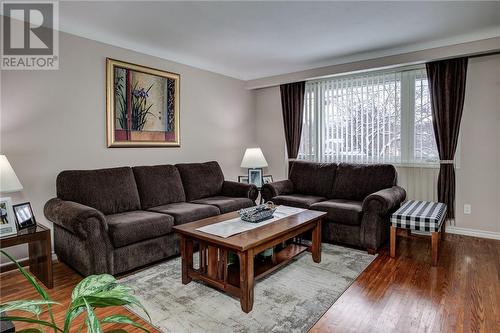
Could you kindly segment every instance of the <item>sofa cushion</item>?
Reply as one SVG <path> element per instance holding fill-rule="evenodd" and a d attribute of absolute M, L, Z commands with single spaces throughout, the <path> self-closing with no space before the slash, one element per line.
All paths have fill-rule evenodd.
<path fill-rule="evenodd" d="M 327 219 L 338 223 L 350 225 L 359 225 L 361 222 L 363 213 L 362 212 L 362 201 L 356 201 L 340 199 L 333 199 L 312 204 L 310 207 L 311 210 L 316 210 L 320 211 L 327 212 Z"/>
<path fill-rule="evenodd" d="M 135 178 L 141 202 L 142 209 L 148 209 L 157 206 L 172 203 L 185 201 L 185 196 L 181 178 L 178 169 L 172 165 L 159 165 L 155 166 L 140 166 L 132 168 Z"/>
<path fill-rule="evenodd" d="M 397 174 L 394 165 L 384 164 L 366 165 L 342 163 L 338 166 L 332 192 L 329 197 L 333 199 L 345 199 L 361 201 L 367 196 L 382 189 L 391 187 L 396 184 Z"/>
<path fill-rule="evenodd" d="M 214 196 L 216 197 L 211 197 L 195 200 L 191 202 L 193 203 L 211 205 L 215 206 L 219 209 L 222 214 L 239 210 L 239 209 L 251 207 L 255 205 L 254 201 L 248 198 L 238 197 Z"/>
<path fill-rule="evenodd" d="M 290 172 L 289 179 L 292 181 L 295 193 L 327 197 L 331 192 L 337 167 L 337 164 L 333 163 L 317 163 L 301 161 L 294 161 L 290 165 Z"/>
<path fill-rule="evenodd" d="M 140 210 L 136 211 L 133 211 L 109 215 L 105 216 L 108 226 L 110 239 L 114 246 L 118 248 L 145 240 L 165 235 L 172 232 L 172 228 L 174 224 L 174 218 L 168 215 L 145 211 Z"/>
<path fill-rule="evenodd" d="M 288 195 L 278 195 L 270 200 L 277 205 L 283 205 L 308 209 L 313 203 L 319 202 L 328 199 L 323 197 L 308 195 L 298 194 L 292 194 Z"/>
<path fill-rule="evenodd" d="M 151 211 L 170 215 L 174 217 L 174 224 L 178 225 L 194 221 L 213 216 L 220 214 L 219 210 L 216 206 L 183 202 L 181 203 L 173 203 L 165 205 L 155 207 L 148 209 Z"/>
<path fill-rule="evenodd" d="M 224 180 L 224 176 L 218 163 L 214 161 L 213 162 L 178 164 L 176 166 L 180 173 L 187 201 L 189 201 L 218 195 L 221 193 Z"/>
<path fill-rule="evenodd" d="M 139 196 L 133 173 L 130 167 L 115 168 L 92 170 L 74 170 L 62 171 L 57 177 L 56 183 L 57 195 L 61 200 L 72 201 L 97 209 L 106 215 L 141 209 Z"/>

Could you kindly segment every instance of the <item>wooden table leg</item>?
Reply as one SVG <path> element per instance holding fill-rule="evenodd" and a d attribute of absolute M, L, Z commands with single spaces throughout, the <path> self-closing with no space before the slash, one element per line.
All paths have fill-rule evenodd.
<path fill-rule="evenodd" d="M 322 262 L 321 261 L 321 220 L 318 220 L 312 232 L 312 253 L 313 261 L 316 263 Z"/>
<path fill-rule="evenodd" d="M 218 269 L 218 250 L 216 247 L 208 245 L 208 249 L 207 270 L 207 274 L 210 278 L 217 279 Z"/>
<path fill-rule="evenodd" d="M 441 229 L 441 240 L 445 240 L 445 232 L 446 224 L 446 220 L 444 221 L 443 222 Z"/>
<path fill-rule="evenodd" d="M 185 284 L 191 283 L 192 279 L 189 275 L 189 270 L 193 268 L 193 241 L 181 235 L 180 239 L 180 243 L 182 260 L 182 283 Z"/>
<path fill-rule="evenodd" d="M 396 239 L 397 229 L 396 227 L 391 225 L 390 230 L 390 257 L 393 258 L 396 256 Z"/>
<path fill-rule="evenodd" d="M 37 241 L 30 242 L 28 246 L 29 258 L 29 268 L 32 273 L 46 286 L 51 290 L 53 286 L 52 254 L 51 247 L 50 231 L 48 229 L 44 234 L 43 238 Z"/>
<path fill-rule="evenodd" d="M 252 310 L 253 306 L 254 290 L 254 258 L 252 249 L 247 251 L 238 253 L 240 264 L 240 302 L 242 310 L 246 313 L 248 313 Z"/>
<path fill-rule="evenodd" d="M 432 232 L 431 238 L 431 242 L 432 262 L 432 266 L 437 266 L 438 262 L 439 244 L 439 232 Z"/>

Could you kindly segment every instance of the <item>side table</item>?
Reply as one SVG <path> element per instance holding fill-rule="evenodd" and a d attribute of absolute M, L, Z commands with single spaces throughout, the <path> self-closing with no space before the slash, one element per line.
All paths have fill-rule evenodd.
<path fill-rule="evenodd" d="M 51 238 L 50 229 L 42 225 L 38 225 L 32 228 L 19 230 L 17 234 L 0 238 L 0 247 L 2 250 L 9 247 L 22 244 L 28 244 L 29 254 L 29 270 L 34 275 L 47 287 L 52 290 L 53 286 L 52 252 L 51 247 Z"/>
<path fill-rule="evenodd" d="M 445 227 L 444 222 L 446 215 L 447 207 L 444 203 L 409 200 L 405 203 L 395 212 L 391 216 L 390 243 L 390 256 L 394 259 L 396 251 L 396 234 L 398 228 L 408 230 L 427 231 L 431 233 L 432 266 L 436 266 L 438 261 L 439 241 L 439 234 L 441 234 L 441 238 L 444 238 Z"/>

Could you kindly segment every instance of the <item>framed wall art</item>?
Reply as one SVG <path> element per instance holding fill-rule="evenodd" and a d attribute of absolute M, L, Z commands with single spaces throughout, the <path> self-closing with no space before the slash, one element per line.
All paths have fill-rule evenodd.
<path fill-rule="evenodd" d="M 180 147 L 179 119 L 180 113 L 179 103 L 180 75 L 156 69 L 107 58 L 107 78 L 106 82 L 107 112 L 107 147 Z"/>

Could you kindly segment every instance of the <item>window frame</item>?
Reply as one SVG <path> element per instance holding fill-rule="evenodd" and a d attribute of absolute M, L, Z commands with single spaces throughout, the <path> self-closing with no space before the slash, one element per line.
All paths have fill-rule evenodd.
<path fill-rule="evenodd" d="M 401 100 L 400 104 L 401 108 L 401 156 L 400 161 L 379 161 L 382 163 L 389 163 L 396 166 L 405 167 L 439 168 L 439 157 L 435 160 L 422 161 L 415 159 L 415 108 L 416 80 L 418 77 L 418 71 L 425 70 L 425 65 L 420 64 L 416 65 L 376 70 L 358 71 L 340 75 L 336 75 L 307 81 L 307 83 L 312 84 L 323 81 L 333 80 L 341 80 L 345 78 L 356 78 L 364 74 L 377 75 L 382 75 L 385 73 L 400 73 L 401 87 Z M 322 146 L 320 143 L 322 135 L 322 128 L 321 123 L 325 117 L 316 105 L 315 117 L 320 121 L 316 121 L 316 135 L 312 139 L 314 143 L 313 145 L 316 152 L 316 160 L 321 160 L 321 152 Z M 456 159 L 456 164 L 458 164 L 460 153 L 460 138 L 457 146 Z M 333 157 L 334 162 L 340 162 L 337 158 Z M 355 161 L 351 163 L 371 163 L 369 162 L 357 162 Z M 319 101 L 313 101 L 317 106 Z M 300 159 L 300 151 L 298 157 Z M 303 102 L 306 103 L 306 98 Z"/>

